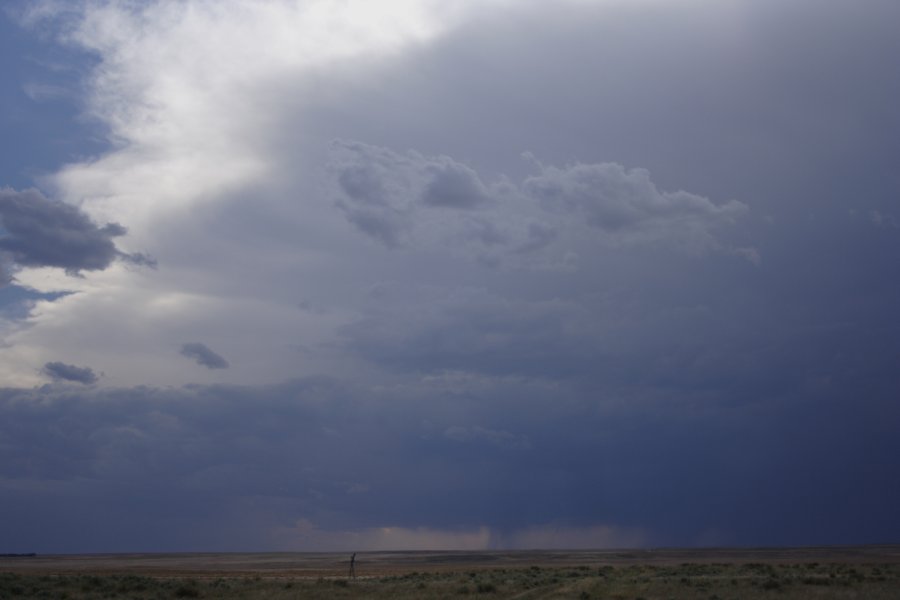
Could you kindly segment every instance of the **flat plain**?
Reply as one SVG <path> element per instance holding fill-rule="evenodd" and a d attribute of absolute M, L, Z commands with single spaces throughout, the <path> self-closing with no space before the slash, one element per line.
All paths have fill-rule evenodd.
<path fill-rule="evenodd" d="M 771 598 L 848 599 L 855 598 L 900 599 L 900 545 L 850 547 L 669 549 L 570 551 L 402 552 L 358 552 L 355 578 L 349 578 L 349 553 L 229 553 L 0 556 L 0 598 L 45 598 L 80 599 L 121 598 L 151 599 L 166 598 L 280 599 L 321 598 L 460 598 L 470 596 L 486 598 L 612 598 L 617 600 L 696 599 L 710 600 Z"/>

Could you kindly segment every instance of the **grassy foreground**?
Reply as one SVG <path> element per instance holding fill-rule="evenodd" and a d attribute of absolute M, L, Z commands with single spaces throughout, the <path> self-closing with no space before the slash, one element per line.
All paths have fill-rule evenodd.
<path fill-rule="evenodd" d="M 402 575 L 381 577 L 361 577 L 351 581 L 344 578 L 239 577 L 177 578 L 130 575 L 92 575 L 84 574 L 52 575 L 0 573 L 0 598 L 108 599 L 113 598 L 151 599 L 174 598 L 249 599 L 294 599 L 371 598 L 375 599 L 434 598 L 606 598 L 619 600 L 692 599 L 712 600 L 773 598 L 794 599 L 900 599 L 900 564 L 795 564 L 685 564 L 677 566 L 532 567 L 511 569 L 498 568 L 455 572 L 424 573 L 414 572 Z"/>

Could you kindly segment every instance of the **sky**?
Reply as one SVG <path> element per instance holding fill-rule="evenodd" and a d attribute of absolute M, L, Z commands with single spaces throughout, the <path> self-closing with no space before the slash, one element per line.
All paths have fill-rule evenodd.
<path fill-rule="evenodd" d="M 900 5 L 894 0 L 384 0 L 75 0 L 12 0 L 0 17 L 0 552 L 282 551 L 753 546 L 890 543 L 900 541 L 900 72 Z"/>

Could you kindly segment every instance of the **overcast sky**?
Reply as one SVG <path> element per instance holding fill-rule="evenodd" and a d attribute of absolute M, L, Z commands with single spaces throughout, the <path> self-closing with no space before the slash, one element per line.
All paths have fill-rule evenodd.
<path fill-rule="evenodd" d="M 198 551 L 531 548 L 850 544 L 900 541 L 900 72 L 900 4 L 894 0 L 345 0 L 214 0 L 75 1 L 6 2 L 0 26 L 0 552 Z"/>

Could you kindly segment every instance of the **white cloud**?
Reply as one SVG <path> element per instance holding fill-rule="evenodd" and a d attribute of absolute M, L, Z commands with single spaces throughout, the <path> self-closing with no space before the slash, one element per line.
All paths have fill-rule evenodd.
<path fill-rule="evenodd" d="M 321 0 L 310 2 L 155 2 L 140 4 L 86 2 L 82 18 L 69 40 L 98 54 L 102 61 L 94 70 L 88 111 L 107 126 L 119 149 L 95 162 L 70 166 L 56 179 L 61 191 L 71 201 L 83 202 L 92 213 L 112 213 L 135 224 L 134 237 L 141 239 L 139 228 L 152 227 L 155 214 L 214 199 L 216 195 L 250 180 L 267 176 L 268 161 L 262 144 L 270 127 L 279 127 L 278 106 L 272 106 L 271 88 L 285 81 L 299 80 L 335 61 L 364 56 L 366 61 L 435 35 L 442 26 L 426 3 L 398 0 L 375 5 L 358 1 L 334 3 Z"/>
<path fill-rule="evenodd" d="M 100 60 L 90 79 L 87 113 L 108 127 L 113 149 L 94 160 L 69 165 L 43 182 L 57 198 L 78 206 L 95 221 L 122 223 L 129 231 L 119 244 L 123 251 L 155 251 L 162 268 L 152 276 L 122 267 L 74 281 L 42 268 L 21 271 L 18 284 L 42 290 L 76 290 L 80 293 L 37 306 L 25 325 L 12 325 L 5 331 L 2 374 L 5 382 L 26 385 L 40 383 L 39 367 L 55 352 L 83 356 L 118 384 L 192 380 L 172 350 L 185 340 L 175 332 L 188 330 L 234 359 L 233 381 L 297 375 L 299 358 L 289 349 L 301 342 L 309 348 L 322 341 L 335 318 L 312 318 L 297 309 L 298 296 L 307 292 L 308 269 L 319 270 L 323 255 L 308 254 L 293 239 L 305 228 L 323 230 L 314 208 L 294 210 L 295 198 L 279 195 L 272 167 L 281 164 L 271 143 L 275 131 L 300 126 L 290 115 L 306 101 L 315 75 L 344 60 L 376 61 L 427 41 L 462 17 L 467 4 L 396 0 L 375 4 L 360 1 L 181 2 L 163 0 L 141 4 L 85 1 L 77 4 L 35 3 L 24 19 L 28 23 L 56 22 L 68 42 L 95 53 Z M 246 221 L 268 213 L 285 227 L 279 248 L 267 244 L 271 231 L 247 230 Z M 226 235 L 246 237 L 243 241 L 224 238 L 210 218 L 236 222 Z M 304 145 L 302 128 L 294 145 Z M 286 87 L 297 95 L 285 101 Z M 310 195 L 313 185 L 298 193 Z"/>
<path fill-rule="evenodd" d="M 22 89 L 26 96 L 36 102 L 46 102 L 69 97 L 72 95 L 72 91 L 64 87 L 59 85 L 36 82 L 29 82 L 23 85 Z"/>

